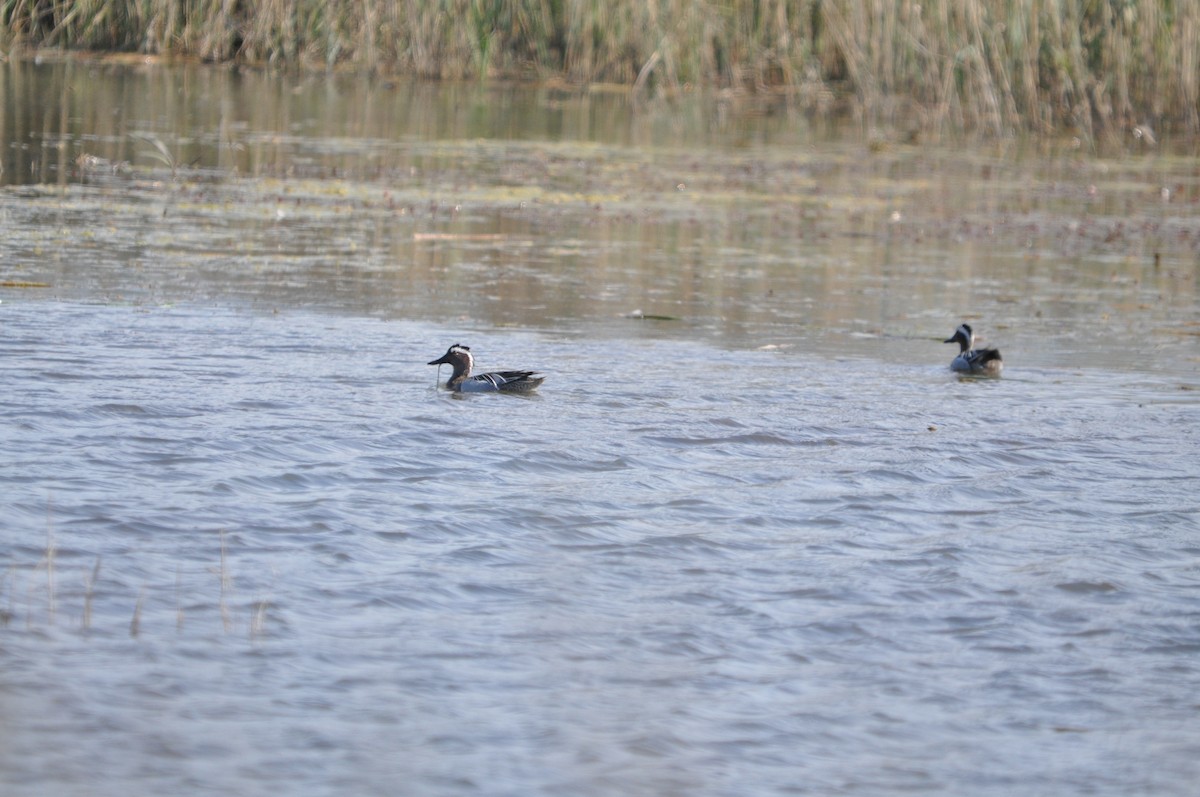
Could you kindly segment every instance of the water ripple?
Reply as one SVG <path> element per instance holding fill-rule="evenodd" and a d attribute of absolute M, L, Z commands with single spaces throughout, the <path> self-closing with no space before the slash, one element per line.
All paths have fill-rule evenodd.
<path fill-rule="evenodd" d="M 43 783 L 50 750 L 72 749 L 66 783 L 161 783 L 173 789 L 180 761 L 231 793 L 251 782 L 308 794 L 359 792 L 400 781 L 426 793 L 753 793 L 920 792 L 1186 793 L 1200 775 L 1187 740 L 1199 683 L 1195 455 L 1200 407 L 1157 379 L 1114 382 L 1112 373 L 1033 374 L 993 384 L 957 382 L 939 370 L 767 351 L 734 352 L 666 339 L 578 341 L 567 350 L 549 336 L 500 330 L 487 335 L 496 361 L 562 362 L 535 402 L 481 395 L 458 401 L 432 389 L 423 362 L 464 332 L 402 322 L 182 307 L 148 308 L 6 303 L 8 393 L 0 408 L 1 481 L 0 696 L 12 741 L 0 758 L 13 783 Z M 693 386 L 733 363 L 752 372 L 745 394 Z M 566 377 L 585 363 L 605 390 L 581 390 Z M 670 359 L 673 367 L 648 386 L 628 381 Z"/>

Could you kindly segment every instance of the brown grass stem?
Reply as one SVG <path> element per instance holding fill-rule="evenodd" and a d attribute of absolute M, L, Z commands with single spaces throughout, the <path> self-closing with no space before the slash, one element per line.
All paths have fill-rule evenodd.
<path fill-rule="evenodd" d="M 138 591 L 139 592 L 130 624 L 129 632 L 131 637 L 135 638 L 139 636 L 141 621 L 141 616 L 144 599 L 144 589 Z"/>
<path fill-rule="evenodd" d="M 231 582 L 228 563 L 226 536 L 225 530 L 221 530 L 219 534 L 220 544 L 220 579 L 219 608 L 224 629 L 229 633 L 233 624 L 232 615 L 228 605 L 228 597 L 231 587 Z"/>
<path fill-rule="evenodd" d="M 47 535 L 46 547 L 43 559 L 46 571 L 48 623 L 53 625 L 56 617 L 56 597 L 55 574 L 56 545 L 54 536 L 53 521 L 52 500 L 47 501 Z"/>
<path fill-rule="evenodd" d="M 89 576 L 85 577 L 84 588 L 84 600 L 81 624 L 82 629 L 86 630 L 90 629 L 92 620 L 94 588 L 99 576 L 101 564 L 101 557 L 97 555 L 95 563 L 91 571 Z"/>
<path fill-rule="evenodd" d="M 132 52 L 286 68 L 351 69 L 438 78 L 551 78 L 577 84 L 617 83 L 665 94 L 698 86 L 783 94 L 796 103 L 825 108 L 829 92 L 869 119 L 886 122 L 914 117 L 927 127 L 957 126 L 997 133 L 1018 129 L 1072 128 L 1090 135 L 1095 128 L 1129 129 L 1143 123 L 1200 132 L 1200 3 L 1156 0 L 776 0 L 652 0 L 648 2 L 583 0 L 462 0 L 450 14 L 442 0 L 298 0 L 294 2 L 233 3 L 228 0 L 67 0 L 51 3 L 17 0 L 0 5 L 0 45 L 12 50 L 21 46 Z"/>

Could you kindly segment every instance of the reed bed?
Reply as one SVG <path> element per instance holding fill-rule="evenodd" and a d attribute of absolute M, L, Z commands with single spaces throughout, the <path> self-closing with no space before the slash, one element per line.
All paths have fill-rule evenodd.
<path fill-rule="evenodd" d="M 0 0 L 0 41 L 7 47 L 40 47 L 133 52 L 295 68 L 347 68 L 438 78 L 487 77 L 561 79 L 573 84 L 615 83 L 660 94 L 696 86 L 776 93 L 803 107 L 826 107 L 835 101 L 875 119 L 907 117 L 924 124 L 990 131 L 1164 127 L 1200 133 L 1200 4 L 1191 0 L 573 0 L 265 0 Z"/>

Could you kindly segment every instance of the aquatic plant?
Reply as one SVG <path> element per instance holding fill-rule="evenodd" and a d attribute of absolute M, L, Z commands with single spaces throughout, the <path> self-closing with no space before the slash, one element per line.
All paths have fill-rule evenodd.
<path fill-rule="evenodd" d="M 201 0 L 183 4 L 170 0 L 0 0 L 0 41 L 5 45 L 124 51 L 288 67 L 353 68 L 440 78 L 486 76 L 560 78 L 575 84 L 610 82 L 663 93 L 699 85 L 777 94 L 798 107 L 827 108 L 836 100 L 870 121 L 1003 132 L 1017 128 L 1040 130 L 1068 127 L 1090 134 L 1096 127 L 1150 130 L 1146 123 L 1200 132 L 1200 4 L 1173 0 L 797 0 L 652 0 L 644 3 L 592 0 L 367 0 L 270 0 L 256 4 Z"/>
<path fill-rule="evenodd" d="M 69 615 L 68 625 L 84 633 L 95 629 L 97 586 L 101 580 L 102 557 L 97 554 L 92 565 L 80 574 L 74 572 L 66 573 L 71 584 L 64 590 L 57 563 L 59 552 L 51 514 L 48 510 L 48 524 L 45 547 L 38 561 L 34 564 L 15 562 L 0 572 L 0 629 L 11 627 L 16 619 L 23 618 L 26 630 L 58 625 L 61 615 Z M 226 536 L 223 530 L 219 534 L 219 561 L 212 571 L 217 574 L 219 583 L 216 609 L 222 629 L 228 634 L 245 630 L 253 641 L 267 636 L 271 599 L 261 596 L 248 600 L 235 600 Z M 163 593 L 161 586 L 146 582 L 136 588 L 127 631 L 132 638 L 142 634 L 148 604 L 153 615 L 162 616 L 162 600 L 154 601 L 153 593 Z M 120 607 L 114 607 L 132 588 L 108 584 L 106 623 L 99 630 L 111 633 L 113 619 L 120 616 Z M 175 624 L 177 634 L 184 630 L 185 616 L 182 575 L 177 568 L 175 583 Z M 77 578 L 82 589 L 73 586 Z M 73 610 L 78 601 L 78 614 Z"/>

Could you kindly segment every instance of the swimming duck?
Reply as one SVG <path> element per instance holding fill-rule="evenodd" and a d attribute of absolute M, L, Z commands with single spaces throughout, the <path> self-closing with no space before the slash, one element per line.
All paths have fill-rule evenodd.
<path fill-rule="evenodd" d="M 957 328 L 952 336 L 943 343 L 960 343 L 960 354 L 952 360 L 950 367 L 954 371 L 979 375 L 998 376 L 1003 368 L 1003 364 L 1000 352 L 994 348 L 973 349 L 974 341 L 974 334 L 970 324 L 962 323 Z"/>
<path fill-rule="evenodd" d="M 490 392 L 527 393 L 533 391 L 543 382 L 545 377 L 535 375 L 535 371 L 506 371 L 492 372 L 471 376 L 473 360 L 469 347 L 459 344 L 453 344 L 442 357 L 429 362 L 429 365 L 451 364 L 453 370 L 451 376 L 446 383 L 446 389 L 459 392 Z"/>

